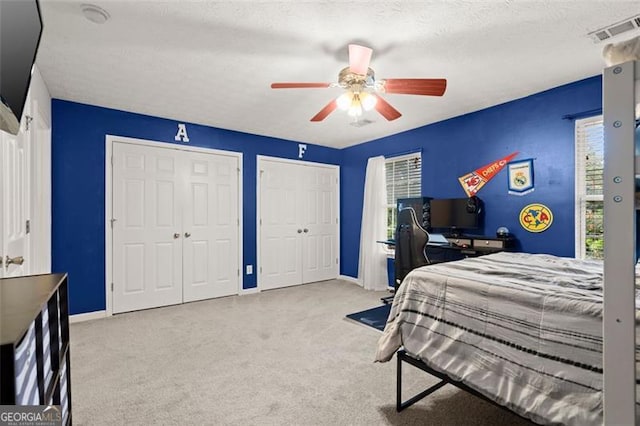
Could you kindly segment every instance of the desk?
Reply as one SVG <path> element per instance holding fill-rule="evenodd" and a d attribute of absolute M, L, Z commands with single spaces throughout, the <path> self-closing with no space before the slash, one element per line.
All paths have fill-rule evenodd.
<path fill-rule="evenodd" d="M 500 238 L 484 236 L 463 236 L 459 237 L 447 237 L 448 243 L 438 243 L 428 242 L 426 251 L 429 258 L 434 263 L 439 263 L 443 261 L 448 261 L 459 260 L 466 257 L 475 257 L 508 250 L 514 247 L 515 243 L 515 239 L 511 237 L 504 238 Z M 376 241 L 390 248 L 395 247 L 395 240 Z"/>
<path fill-rule="evenodd" d="M 512 249 L 515 245 L 515 239 L 511 237 L 505 238 L 500 238 L 484 236 L 462 236 L 458 237 L 447 237 L 448 243 L 427 243 L 426 252 L 430 265 L 447 262 L 461 260 L 468 257 L 476 257 L 480 256 Z M 387 265 L 388 272 L 389 286 L 396 288 L 397 284 L 395 278 L 395 264 L 394 257 L 390 252 Z M 376 243 L 384 244 L 390 248 L 395 248 L 395 240 L 381 240 Z"/>
<path fill-rule="evenodd" d="M 428 243 L 426 251 L 431 263 L 439 263 L 443 261 L 448 261 L 459 260 L 468 257 L 475 257 L 508 250 L 514 246 L 515 239 L 511 238 L 498 238 L 482 236 L 475 236 L 471 237 L 448 238 L 449 244 Z"/>

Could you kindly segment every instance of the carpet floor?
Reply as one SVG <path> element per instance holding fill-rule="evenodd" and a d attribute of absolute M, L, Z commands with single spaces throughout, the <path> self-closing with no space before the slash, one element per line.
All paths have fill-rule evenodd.
<path fill-rule="evenodd" d="M 400 414 L 395 411 L 396 362 L 373 363 L 379 331 L 345 320 L 345 314 L 377 306 L 383 293 L 366 291 L 354 284 L 333 280 L 300 286 L 135 312 L 71 325 L 71 364 L 73 419 L 75 425 L 437 425 L 528 425 L 533 424 L 448 385 Z M 408 398 L 438 380 L 409 366 L 403 369 L 404 393 Z"/>

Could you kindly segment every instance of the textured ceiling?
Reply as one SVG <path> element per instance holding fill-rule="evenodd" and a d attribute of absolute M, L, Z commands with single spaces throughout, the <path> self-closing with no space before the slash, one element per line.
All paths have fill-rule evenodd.
<path fill-rule="evenodd" d="M 475 1 L 447 0 L 414 2 L 400 1 L 139 1 L 92 1 L 110 13 L 110 19 L 102 25 L 88 21 L 81 12 L 82 1 L 41 0 L 41 6 L 45 28 L 37 63 L 53 97 L 221 128 L 340 148 L 383 137 L 477 110 L 600 73 L 604 64 L 601 58 L 602 45 L 594 44 L 586 33 L 640 13 L 638 1 L 544 1 Z M 444 97 L 435 97 L 389 94 L 383 96 L 404 115 L 391 123 L 372 110 L 361 118 L 373 122 L 360 127 L 350 125 L 352 118 L 337 110 L 323 122 L 313 123 L 308 120 L 341 91 L 337 88 L 270 90 L 270 82 L 335 82 L 339 71 L 348 64 L 347 45 L 353 41 L 374 48 L 371 64 L 378 78 L 448 78 L 448 87 Z"/>

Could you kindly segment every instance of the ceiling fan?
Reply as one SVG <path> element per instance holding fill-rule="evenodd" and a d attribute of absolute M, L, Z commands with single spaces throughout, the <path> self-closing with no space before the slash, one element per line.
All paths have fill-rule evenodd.
<path fill-rule="evenodd" d="M 331 101 L 314 116 L 309 121 L 316 122 L 322 121 L 337 108 L 347 111 L 349 115 L 358 118 L 365 111 L 375 108 L 382 116 L 391 121 L 400 117 L 401 113 L 392 106 L 378 94 L 382 93 L 441 96 L 445 93 L 447 83 L 446 79 L 386 79 L 376 80 L 374 71 L 369 66 L 373 49 L 355 44 L 349 44 L 349 66 L 340 71 L 337 83 L 291 82 L 271 83 L 271 89 L 310 88 L 326 88 L 337 87 L 347 90 L 343 94 Z"/>

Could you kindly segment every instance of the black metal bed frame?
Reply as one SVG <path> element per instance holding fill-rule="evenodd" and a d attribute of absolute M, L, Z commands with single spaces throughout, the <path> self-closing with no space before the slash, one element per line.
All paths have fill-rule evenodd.
<path fill-rule="evenodd" d="M 399 412 L 421 400 L 447 384 L 450 384 L 498 407 L 516 415 L 528 421 L 532 421 L 524 417 L 505 406 L 498 403 L 465 384 L 459 381 L 454 380 L 445 374 L 435 370 L 420 360 L 411 356 L 404 350 L 397 351 L 397 387 L 396 410 Z M 403 402 L 402 399 L 402 362 L 406 362 L 423 371 L 440 379 L 441 381 Z"/>

